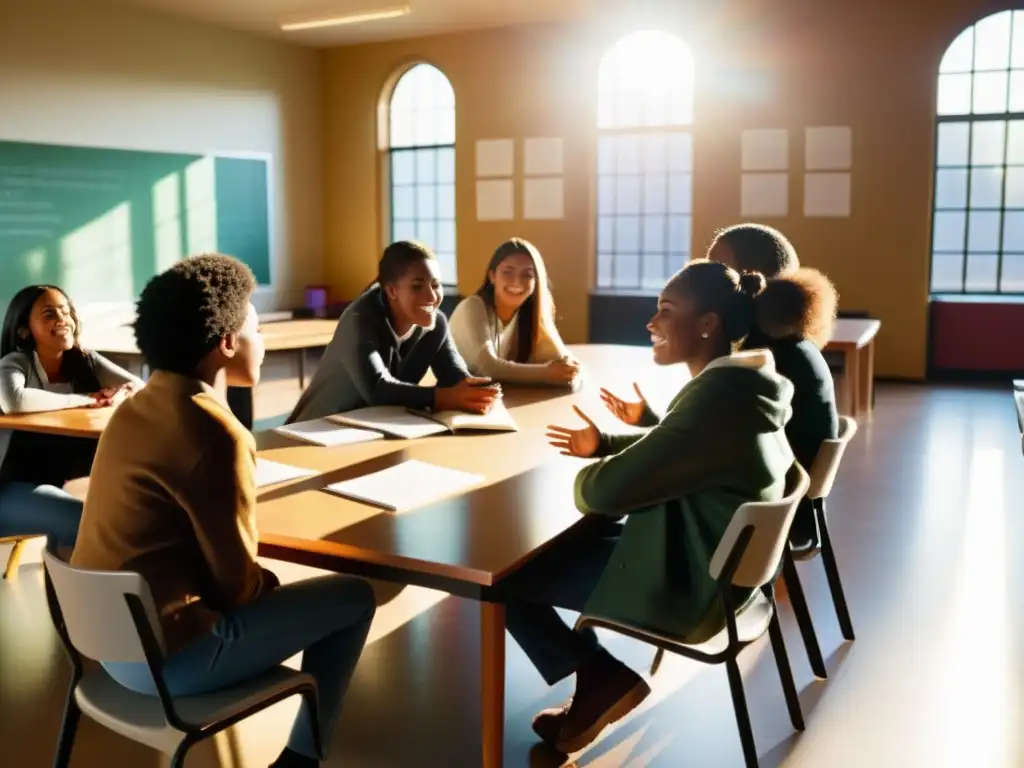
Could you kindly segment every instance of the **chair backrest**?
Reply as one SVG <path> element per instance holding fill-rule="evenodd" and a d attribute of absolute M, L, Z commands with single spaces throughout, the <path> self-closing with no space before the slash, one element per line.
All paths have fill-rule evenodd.
<path fill-rule="evenodd" d="M 737 543 L 749 528 L 750 540 L 740 560 L 732 578 L 732 583 L 738 586 L 756 588 L 768 583 L 776 574 L 788 539 L 790 528 L 797 506 L 806 493 L 809 483 L 808 474 L 795 462 L 786 479 L 786 496 L 778 502 L 747 502 L 736 511 L 712 558 L 710 565 L 710 575 L 717 580 L 721 575 Z"/>
<path fill-rule="evenodd" d="M 838 438 L 823 441 L 809 471 L 810 483 L 807 496 L 812 499 L 826 498 L 831 491 L 841 460 L 850 441 L 856 433 L 858 428 L 857 422 L 850 417 L 842 416 L 839 419 Z"/>
<path fill-rule="evenodd" d="M 149 586 L 139 574 L 133 572 L 95 571 L 72 567 L 47 550 L 43 555 L 44 565 L 60 610 L 60 616 L 52 616 L 56 625 L 62 617 L 68 643 L 82 656 L 104 662 L 146 662 L 147 658 L 141 637 L 127 597 L 134 598 L 148 624 L 161 655 L 165 649 L 163 638 Z"/>
<path fill-rule="evenodd" d="M 1015 405 L 1019 429 L 1024 434 L 1024 392 L 1015 388 L 1014 395 Z M 1016 386 L 1018 382 L 1014 382 Z"/>

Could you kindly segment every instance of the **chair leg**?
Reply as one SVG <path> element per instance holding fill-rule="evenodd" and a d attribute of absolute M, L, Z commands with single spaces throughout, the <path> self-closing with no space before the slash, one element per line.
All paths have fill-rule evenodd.
<path fill-rule="evenodd" d="M 660 668 L 664 655 L 664 649 L 658 648 L 650 666 L 650 675 L 654 676 Z"/>
<path fill-rule="evenodd" d="M 789 597 L 804 643 L 812 671 L 819 679 L 827 679 L 827 672 L 806 601 L 791 552 L 786 546 L 783 556 L 783 578 Z"/>
<path fill-rule="evenodd" d="M 78 682 L 74 679 L 69 688 L 68 696 L 65 705 L 64 713 L 56 751 L 54 759 L 54 768 L 67 768 L 69 765 L 81 712 L 74 697 L 74 690 Z"/>
<path fill-rule="evenodd" d="M 841 583 L 833 547 L 823 511 L 819 516 L 819 526 L 821 534 L 822 549 L 821 554 L 826 575 L 843 637 L 849 641 L 856 640 L 849 611 Z"/>
<path fill-rule="evenodd" d="M 18 539 L 14 544 L 9 554 L 7 564 L 3 576 L 5 580 L 12 578 L 16 574 L 27 539 Z"/>
<path fill-rule="evenodd" d="M 787 706 L 793 727 L 798 731 L 806 730 L 802 714 L 799 698 L 788 657 L 784 639 L 773 595 L 772 598 L 773 613 L 769 626 L 769 634 Z"/>
<path fill-rule="evenodd" d="M 186 735 L 177 748 L 172 757 L 169 764 L 169 768 L 184 768 L 185 764 L 185 759 L 189 750 L 197 742 L 190 735 Z"/>
<path fill-rule="evenodd" d="M 759 764 L 740 671 L 735 657 L 726 660 L 726 666 L 741 743 L 747 768 L 758 768 Z"/>

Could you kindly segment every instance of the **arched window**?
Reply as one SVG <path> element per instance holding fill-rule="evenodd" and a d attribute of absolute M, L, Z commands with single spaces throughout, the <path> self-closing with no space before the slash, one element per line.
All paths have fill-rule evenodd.
<path fill-rule="evenodd" d="M 689 46 L 674 35 L 655 31 L 640 31 L 622 38 L 603 57 L 598 72 L 598 124 L 597 289 L 660 289 L 668 277 L 685 263 L 690 253 L 692 210 L 692 140 L 690 129 L 693 120 L 694 66 Z"/>
<path fill-rule="evenodd" d="M 398 80 L 391 95 L 388 118 L 391 197 L 391 240 L 416 239 L 434 249 L 439 261 L 444 283 L 456 284 L 455 187 L 455 99 L 451 83 L 440 70 L 430 64 L 422 63 L 409 68 Z"/>
<path fill-rule="evenodd" d="M 964 30 L 950 45 L 942 59 L 938 79 L 937 123 L 932 246 L 931 292 L 936 293 L 1024 293 L 1024 12 L 1005 11 L 989 16 Z"/>

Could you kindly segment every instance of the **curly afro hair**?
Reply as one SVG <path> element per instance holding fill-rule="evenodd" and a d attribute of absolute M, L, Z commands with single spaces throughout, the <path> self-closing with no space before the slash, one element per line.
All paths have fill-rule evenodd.
<path fill-rule="evenodd" d="M 249 267 L 235 258 L 219 254 L 202 254 L 185 259 L 149 281 L 143 290 L 137 303 L 137 316 L 134 327 L 137 344 L 150 369 L 192 375 L 206 355 L 214 349 L 223 337 L 241 330 L 246 321 L 250 298 L 257 284 Z"/>
<path fill-rule="evenodd" d="M 801 268 L 785 276 L 768 281 L 765 289 L 756 300 L 756 324 L 769 337 L 779 339 L 795 337 L 812 340 L 819 348 L 823 348 L 831 337 L 838 305 L 838 295 L 831 281 L 822 273 L 812 268 Z"/>
<path fill-rule="evenodd" d="M 741 272 L 751 271 L 759 272 L 769 279 L 789 274 L 801 267 L 795 250 L 790 242 L 780 231 L 765 225 L 754 223 L 743 223 L 725 228 L 716 232 L 708 252 L 720 242 L 724 243 L 731 251 L 736 262 L 734 266 Z"/>

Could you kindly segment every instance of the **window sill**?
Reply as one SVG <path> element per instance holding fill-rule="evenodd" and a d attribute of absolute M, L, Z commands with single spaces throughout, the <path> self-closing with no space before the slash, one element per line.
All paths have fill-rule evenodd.
<path fill-rule="evenodd" d="M 1024 304 L 1024 294 L 948 294 L 938 293 L 929 295 L 929 302 L 935 303 L 991 304 Z"/>
<path fill-rule="evenodd" d="M 660 295 L 661 290 L 624 288 L 620 289 L 610 288 L 591 289 L 590 295 L 603 297 L 644 298 L 656 297 Z"/>

